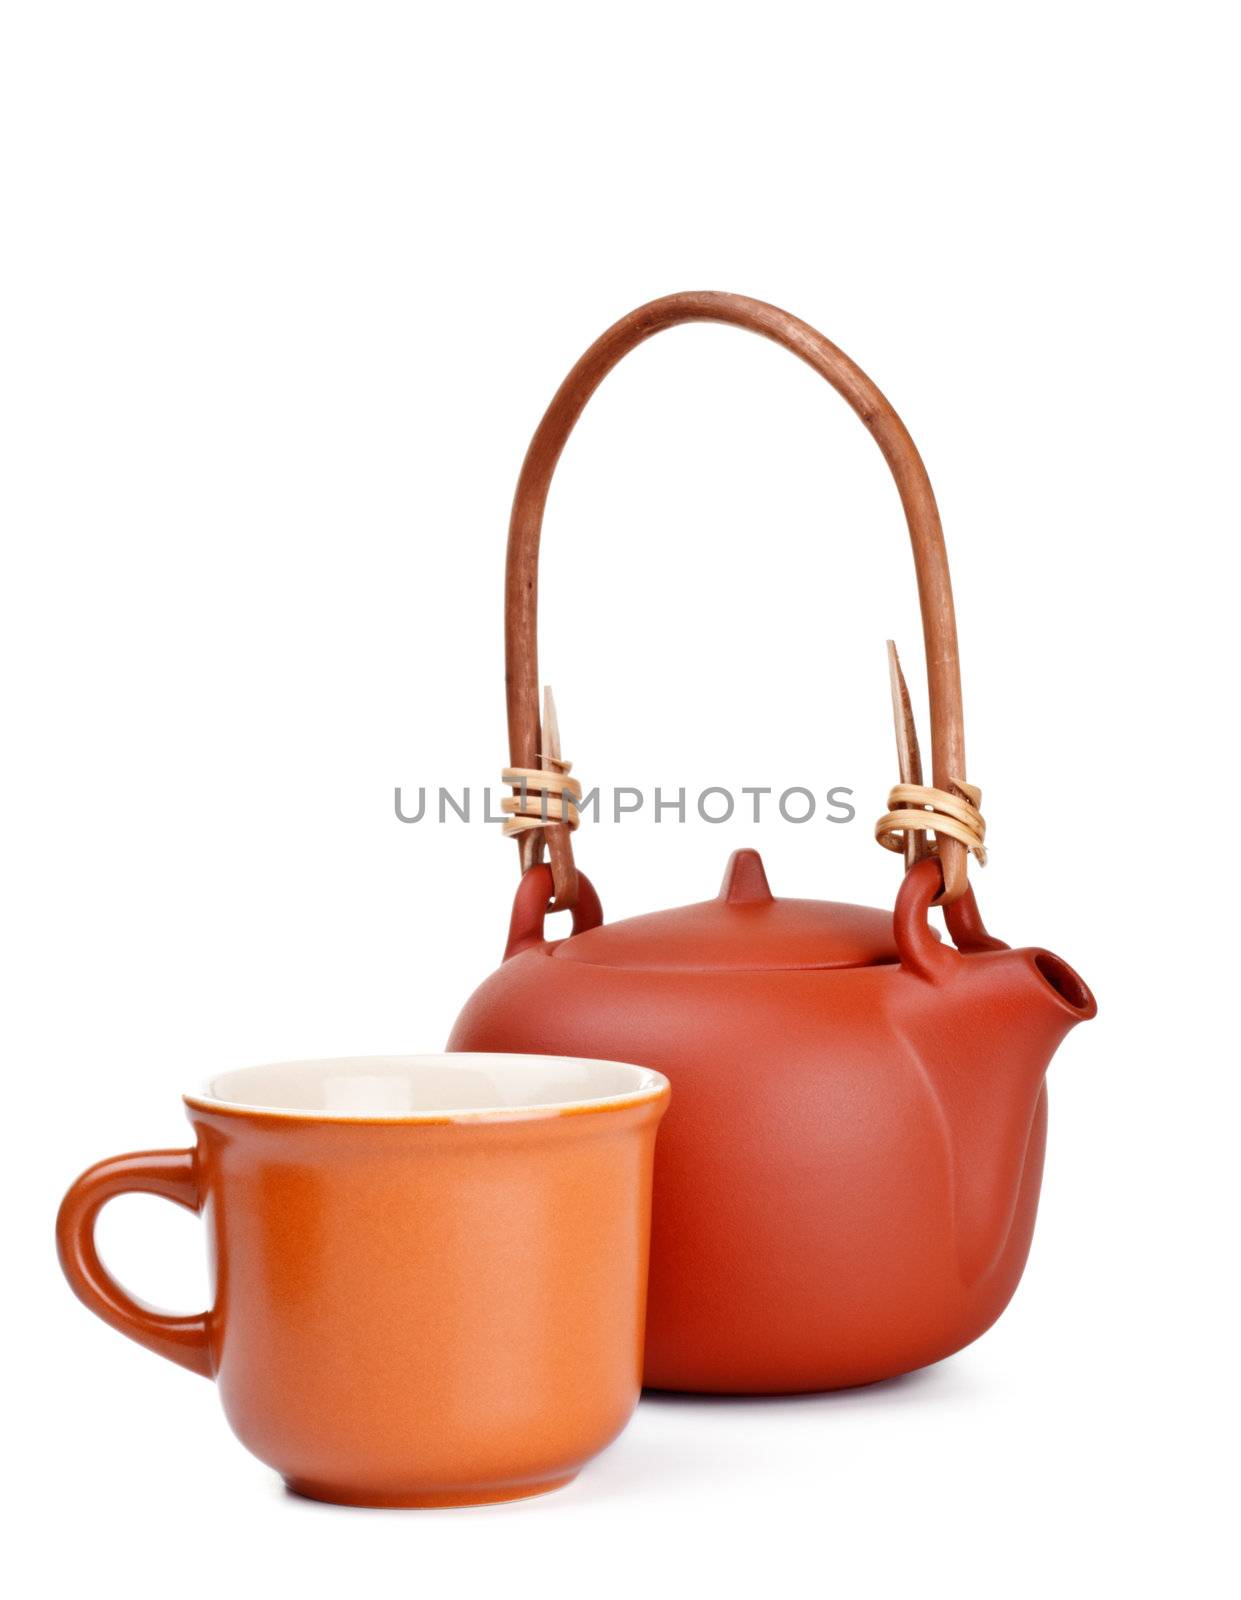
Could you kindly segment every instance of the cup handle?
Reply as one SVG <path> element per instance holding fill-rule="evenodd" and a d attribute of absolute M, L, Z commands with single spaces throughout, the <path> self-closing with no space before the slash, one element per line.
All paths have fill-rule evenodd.
<path fill-rule="evenodd" d="M 120 1194 L 136 1192 L 158 1195 L 197 1213 L 200 1208 L 194 1149 L 141 1152 L 116 1156 L 99 1162 L 83 1173 L 67 1191 L 58 1213 L 56 1229 L 59 1260 L 67 1281 L 80 1300 L 106 1323 L 147 1348 L 209 1379 L 214 1376 L 209 1343 L 207 1314 L 180 1316 L 160 1312 L 129 1295 L 106 1270 L 95 1244 L 95 1223 L 105 1203 Z"/>

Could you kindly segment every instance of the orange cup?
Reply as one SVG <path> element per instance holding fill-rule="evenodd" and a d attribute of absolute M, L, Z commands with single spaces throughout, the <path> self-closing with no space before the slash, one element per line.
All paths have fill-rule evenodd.
<path fill-rule="evenodd" d="M 374 1506 L 457 1506 L 520 1498 L 560 1487 L 623 1429 L 637 1402 L 641 1380 L 654 1142 L 670 1089 L 662 1074 L 632 1065 L 555 1057 L 465 1054 L 362 1058 L 248 1068 L 225 1074 L 184 1100 L 197 1137 L 195 1148 L 122 1155 L 89 1168 L 71 1187 L 60 1208 L 56 1233 L 62 1267 L 75 1293 L 102 1319 L 145 1346 L 217 1382 L 227 1418 L 240 1440 L 300 1494 L 341 1503 Z M 158 1194 L 205 1215 L 216 1303 L 198 1316 L 163 1315 L 131 1297 L 103 1267 L 94 1242 L 95 1219 L 109 1198 L 132 1191 Z"/>

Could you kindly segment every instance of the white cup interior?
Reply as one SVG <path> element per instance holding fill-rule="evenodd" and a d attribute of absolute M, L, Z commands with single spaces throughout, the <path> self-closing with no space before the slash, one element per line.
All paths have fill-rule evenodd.
<path fill-rule="evenodd" d="M 242 1068 L 215 1076 L 202 1092 L 185 1096 L 192 1104 L 302 1116 L 354 1119 L 415 1119 L 425 1117 L 511 1115 L 649 1098 L 659 1093 L 668 1081 L 657 1071 L 629 1064 L 580 1058 L 463 1052 L 434 1055 L 361 1057 L 292 1062 Z"/>

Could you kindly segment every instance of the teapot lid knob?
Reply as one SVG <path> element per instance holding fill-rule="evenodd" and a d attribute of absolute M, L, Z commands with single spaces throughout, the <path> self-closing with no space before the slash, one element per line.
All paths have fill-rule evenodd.
<path fill-rule="evenodd" d="M 739 849 L 732 854 L 727 865 L 720 893 L 720 899 L 730 904 L 747 904 L 768 903 L 773 900 L 759 852 L 753 849 Z"/>

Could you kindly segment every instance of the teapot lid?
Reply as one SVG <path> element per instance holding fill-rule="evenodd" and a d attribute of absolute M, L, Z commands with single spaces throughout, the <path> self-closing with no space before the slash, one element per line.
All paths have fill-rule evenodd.
<path fill-rule="evenodd" d="M 772 897 L 758 851 L 747 849 L 736 851 L 730 859 L 719 896 L 713 900 L 644 915 L 587 930 L 552 947 L 554 957 L 593 965 L 652 971 L 705 971 L 841 969 L 898 962 L 891 912 L 842 903 Z"/>

